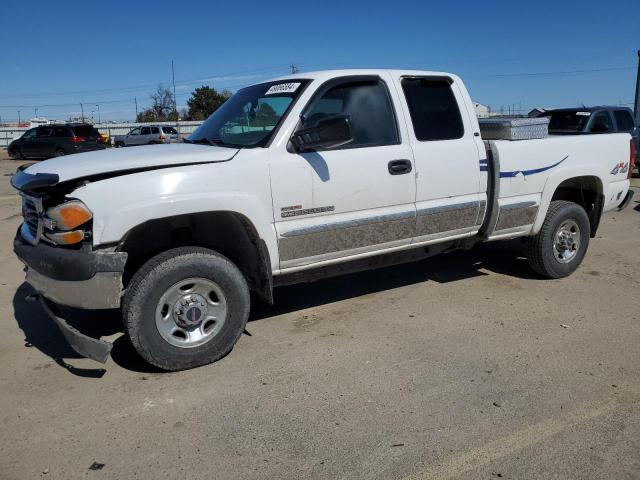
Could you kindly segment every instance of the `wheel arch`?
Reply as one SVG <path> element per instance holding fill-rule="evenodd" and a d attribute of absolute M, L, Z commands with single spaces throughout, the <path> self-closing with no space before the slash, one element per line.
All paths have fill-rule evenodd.
<path fill-rule="evenodd" d="M 125 287 L 135 273 L 147 260 L 160 253 L 169 249 L 181 246 L 197 246 L 211 249 L 230 259 L 244 275 L 251 290 L 268 303 L 273 303 L 273 284 L 270 255 L 266 244 L 251 221 L 244 215 L 231 211 L 211 211 L 176 215 L 148 220 L 130 229 L 124 236 L 118 247 L 119 251 L 127 252 L 128 258 L 123 279 Z"/>
<path fill-rule="evenodd" d="M 561 177 L 550 177 L 545 186 L 542 196 L 541 206 L 534 224 L 533 234 L 538 233 L 546 216 L 550 203 L 555 200 L 564 200 L 573 202 L 583 207 L 588 215 L 590 226 L 590 237 L 594 238 L 598 229 L 605 201 L 604 188 L 604 182 L 598 172 L 577 173 L 576 171 L 574 175 L 564 175 Z"/>

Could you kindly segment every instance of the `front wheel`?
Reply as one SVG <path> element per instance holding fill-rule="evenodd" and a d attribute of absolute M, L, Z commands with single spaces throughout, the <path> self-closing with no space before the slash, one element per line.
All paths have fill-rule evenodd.
<path fill-rule="evenodd" d="M 164 370 L 182 370 L 214 362 L 230 352 L 244 330 L 248 317 L 250 305 L 249 289 L 242 273 L 230 260 L 211 250 L 198 247 L 180 247 L 161 253 L 144 264 L 133 277 L 127 289 L 123 303 L 123 313 L 125 329 L 136 351 L 148 362 Z"/>
<path fill-rule="evenodd" d="M 589 244 L 590 234 L 590 225 L 588 217 L 584 209 L 578 204 L 567 201 L 552 201 L 542 226 L 538 234 L 528 239 L 528 260 L 532 269 L 542 276 L 549 278 L 560 278 L 568 276 L 578 268 L 584 258 Z"/>

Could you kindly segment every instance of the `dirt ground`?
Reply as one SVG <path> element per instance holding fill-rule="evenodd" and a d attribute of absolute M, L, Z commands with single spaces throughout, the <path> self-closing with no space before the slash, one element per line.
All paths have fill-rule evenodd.
<path fill-rule="evenodd" d="M 564 280 L 541 280 L 532 275 L 521 252 L 521 242 L 498 242 L 416 263 L 276 290 L 276 306 L 254 305 L 248 332 L 229 355 L 214 365 L 172 374 L 157 372 L 140 361 L 123 336 L 117 312 L 67 311 L 74 324 L 91 334 L 115 341 L 112 359 L 104 367 L 74 354 L 38 305 L 27 297 L 34 292 L 23 281 L 22 266 L 12 253 L 11 241 L 20 221 L 19 202 L 7 183 L 18 162 L 2 159 L 0 169 L 0 366 L 0 479 L 106 479 L 140 478 L 241 479 L 309 478 L 320 479 L 640 479 L 640 202 L 640 192 L 626 211 L 607 214 L 579 272 Z"/>

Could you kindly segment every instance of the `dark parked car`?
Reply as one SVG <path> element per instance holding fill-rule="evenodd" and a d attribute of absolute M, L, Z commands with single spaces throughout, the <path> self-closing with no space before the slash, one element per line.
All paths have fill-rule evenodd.
<path fill-rule="evenodd" d="M 16 159 L 35 158 L 46 158 L 96 150 L 106 149 L 99 132 L 90 124 L 52 124 L 39 126 L 27 131 L 19 138 L 11 142 L 8 147 L 8 152 L 11 157 Z"/>
<path fill-rule="evenodd" d="M 634 138 L 636 147 L 636 165 L 640 156 L 640 128 L 635 125 L 634 118 L 630 108 L 616 106 L 600 106 L 596 107 L 588 107 L 546 110 L 537 116 L 549 117 L 549 133 L 555 135 L 583 133 L 584 134 L 617 133 L 629 133 Z"/>

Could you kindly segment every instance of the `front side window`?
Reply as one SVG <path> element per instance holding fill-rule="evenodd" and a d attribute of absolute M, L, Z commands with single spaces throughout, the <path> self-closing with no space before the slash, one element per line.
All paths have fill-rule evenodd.
<path fill-rule="evenodd" d="M 129 135 L 139 135 L 140 133 L 140 128 L 139 127 L 132 129 L 129 133 Z"/>
<path fill-rule="evenodd" d="M 27 139 L 32 139 L 36 137 L 36 133 L 37 129 L 32 129 L 27 131 L 23 134 L 22 138 Z"/>
<path fill-rule="evenodd" d="M 464 135 L 464 129 L 459 107 L 448 79 L 410 78 L 403 78 L 402 86 L 408 106 L 416 138 L 420 141 L 429 141 L 459 139 Z"/>
<path fill-rule="evenodd" d="M 308 80 L 292 79 L 249 86 L 240 90 L 226 101 L 199 127 L 189 137 L 188 142 L 195 143 L 206 143 L 234 147 L 262 147 L 267 145 L 272 136 L 295 101 L 308 83 Z"/>
<path fill-rule="evenodd" d="M 631 132 L 634 128 L 634 121 L 629 111 L 625 110 L 615 110 L 614 114 L 619 131 L 626 132 Z"/>
<path fill-rule="evenodd" d="M 355 148 L 399 144 L 399 136 L 393 107 L 385 84 L 379 80 L 368 80 L 341 84 L 329 89 L 313 102 L 303 115 L 302 122 L 302 128 L 316 126 L 320 120 L 337 115 L 346 115 L 350 117 L 353 141 L 341 148 Z"/>

